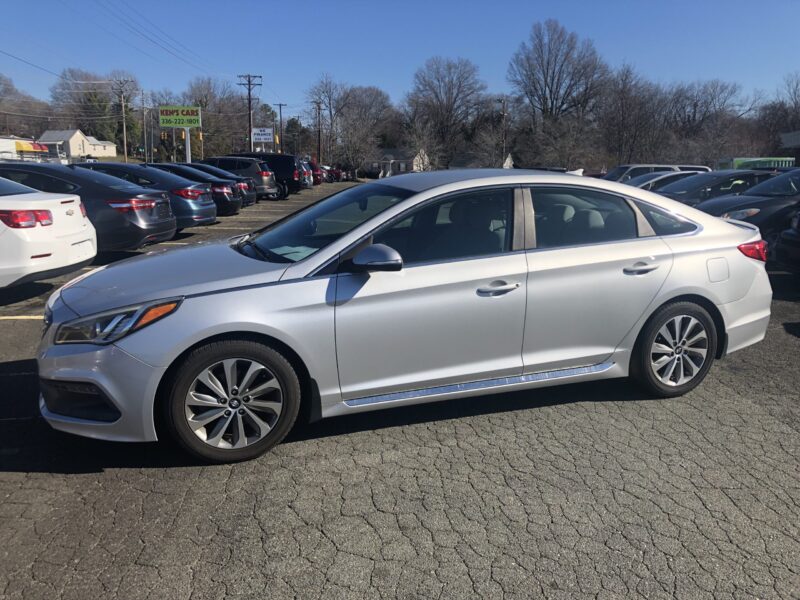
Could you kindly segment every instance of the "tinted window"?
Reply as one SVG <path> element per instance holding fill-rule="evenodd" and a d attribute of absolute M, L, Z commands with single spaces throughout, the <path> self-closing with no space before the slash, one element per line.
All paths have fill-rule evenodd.
<path fill-rule="evenodd" d="M 24 171 L 4 171 L 3 176 L 16 182 L 43 192 L 58 193 L 70 193 L 75 191 L 78 186 L 68 182 L 40 173 L 35 173 Z"/>
<path fill-rule="evenodd" d="M 36 190 L 7 179 L 0 177 L 0 196 L 14 195 L 19 194 L 34 193 Z"/>
<path fill-rule="evenodd" d="M 629 167 L 625 165 L 620 166 L 616 167 L 607 173 L 602 179 L 613 181 L 618 181 L 623 174 L 627 171 Z"/>
<path fill-rule="evenodd" d="M 118 170 L 111 168 L 100 167 L 98 168 L 92 168 L 89 170 L 97 171 L 116 177 L 140 186 L 150 186 L 154 184 L 152 180 L 139 176 L 131 172 Z"/>
<path fill-rule="evenodd" d="M 636 215 L 625 199 L 598 191 L 585 188 L 555 187 L 533 187 L 532 192 L 535 216 L 536 247 L 545 248 L 588 244 L 637 238 Z"/>
<path fill-rule="evenodd" d="M 800 194 L 800 170 L 796 171 L 791 171 L 765 181 L 751 188 L 747 193 L 751 195 L 778 196 L 792 196 Z"/>
<path fill-rule="evenodd" d="M 649 173 L 653 170 L 651 167 L 638 167 L 630 169 L 620 181 L 622 182 L 626 182 L 635 177 Z"/>
<path fill-rule="evenodd" d="M 385 244 L 399 251 L 406 264 L 467 258 L 493 255 L 509 251 L 513 229 L 512 220 L 513 189 L 490 189 L 456 195 L 424 206 L 403 217 L 400 221 L 374 235 L 374 243 Z"/>
<path fill-rule="evenodd" d="M 697 229 L 696 225 L 682 218 L 645 203 L 637 202 L 636 204 L 650 224 L 656 234 L 660 236 L 681 234 L 691 232 Z"/>
<path fill-rule="evenodd" d="M 676 173 L 653 182 L 649 188 L 652 191 L 659 190 L 663 188 L 668 185 L 685 178 L 690 177 L 695 174 L 691 172 L 678 172 Z"/>
<path fill-rule="evenodd" d="M 412 195 L 411 191 L 380 184 L 366 184 L 345 190 L 311 206 L 266 229 L 252 238 L 259 249 L 273 261 L 294 262 L 305 259 L 378 214 Z"/>
<path fill-rule="evenodd" d="M 81 180 L 87 180 L 95 184 L 119 190 L 132 190 L 140 188 L 119 178 L 95 171 L 78 167 L 69 167 L 70 174 Z"/>

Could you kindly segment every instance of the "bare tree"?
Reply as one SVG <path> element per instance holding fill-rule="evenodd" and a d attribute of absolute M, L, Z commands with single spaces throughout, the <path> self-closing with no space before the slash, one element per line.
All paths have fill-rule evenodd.
<path fill-rule="evenodd" d="M 590 40 L 580 41 L 575 33 L 569 32 L 556 20 L 548 20 L 533 25 L 528 42 L 523 42 L 512 58 L 508 70 L 508 79 L 516 91 L 525 98 L 531 111 L 531 117 L 535 129 L 538 121 L 555 120 L 568 115 L 584 116 L 591 110 L 598 99 L 608 72 L 606 64 L 602 61 Z"/>
<path fill-rule="evenodd" d="M 445 167 L 449 165 L 471 122 L 477 113 L 486 85 L 479 79 L 477 66 L 465 59 L 449 59 L 435 57 L 426 61 L 425 65 L 415 73 L 413 89 L 406 99 L 407 111 L 411 120 L 409 124 L 416 136 L 429 137 L 436 147 L 435 155 L 432 147 L 424 148 L 436 165 Z"/>
<path fill-rule="evenodd" d="M 339 115 L 340 145 L 338 155 L 341 163 L 346 167 L 357 171 L 365 161 L 377 148 L 378 134 L 382 122 L 390 112 L 391 104 L 388 94 L 378 88 L 371 87 L 352 87 L 348 89 L 348 102 Z"/>

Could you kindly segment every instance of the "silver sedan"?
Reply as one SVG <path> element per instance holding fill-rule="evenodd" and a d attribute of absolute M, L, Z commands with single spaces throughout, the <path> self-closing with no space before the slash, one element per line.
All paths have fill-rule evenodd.
<path fill-rule="evenodd" d="M 282 440 L 299 416 L 310 420 L 392 407 L 566 383 L 630 376 L 653 397 L 678 396 L 700 384 L 715 360 L 763 339 L 770 314 L 771 290 L 765 270 L 765 246 L 755 226 L 718 219 L 652 193 L 616 183 L 564 175 L 517 171 L 473 170 L 410 174 L 353 187 L 258 231 L 224 241 L 146 255 L 101 268 L 71 282 L 52 295 L 45 311 L 46 328 L 38 355 L 42 414 L 55 429 L 106 440 L 153 441 L 166 434 L 203 459 L 221 462 L 254 458 Z"/>

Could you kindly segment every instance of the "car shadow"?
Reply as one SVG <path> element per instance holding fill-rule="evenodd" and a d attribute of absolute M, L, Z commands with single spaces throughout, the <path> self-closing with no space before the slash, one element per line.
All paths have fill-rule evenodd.
<path fill-rule="evenodd" d="M 783 271 L 778 271 L 770 270 L 769 275 L 770 282 L 773 290 L 773 300 L 784 301 L 800 301 L 800 274 L 791 273 Z"/>
<path fill-rule="evenodd" d="M 96 473 L 118 468 L 157 469 L 206 466 L 203 462 L 188 455 L 169 441 L 154 443 L 119 443 L 88 439 L 55 431 L 40 417 L 38 407 L 38 386 L 35 361 L 15 361 L 11 363 L 0 363 L 0 384 L 7 390 L 13 377 L 14 394 L 3 394 L 0 403 L 0 472 L 34 472 L 68 474 Z M 339 417 L 312 423 L 297 423 L 283 443 L 292 444 L 367 431 L 461 418 L 526 410 L 576 402 L 631 401 L 649 399 L 625 380 L 611 380 L 459 399 Z"/>
<path fill-rule="evenodd" d="M 784 322 L 783 327 L 786 332 L 792 336 L 800 338 L 800 322 L 790 322 L 785 324 Z"/>
<path fill-rule="evenodd" d="M 48 294 L 55 288 L 54 284 L 43 282 L 32 282 L 8 288 L 0 289 L 0 306 L 5 306 L 33 299 Z"/>
<path fill-rule="evenodd" d="M 90 265 L 95 267 L 108 265 L 129 258 L 141 255 L 141 251 L 107 251 L 96 254 L 97 255 Z"/>

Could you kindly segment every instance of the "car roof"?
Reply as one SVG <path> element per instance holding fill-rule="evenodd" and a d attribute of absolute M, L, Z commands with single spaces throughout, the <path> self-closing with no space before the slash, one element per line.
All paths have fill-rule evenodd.
<path fill-rule="evenodd" d="M 448 184 L 474 180 L 503 178 L 510 179 L 507 183 L 519 183 L 530 180 L 531 178 L 574 177 L 556 172 L 547 172 L 546 176 L 542 171 L 532 170 L 506 169 L 486 169 L 458 169 L 420 172 L 398 175 L 379 180 L 377 182 L 415 192 L 420 192 Z M 573 176 L 578 180 L 583 178 Z"/>

